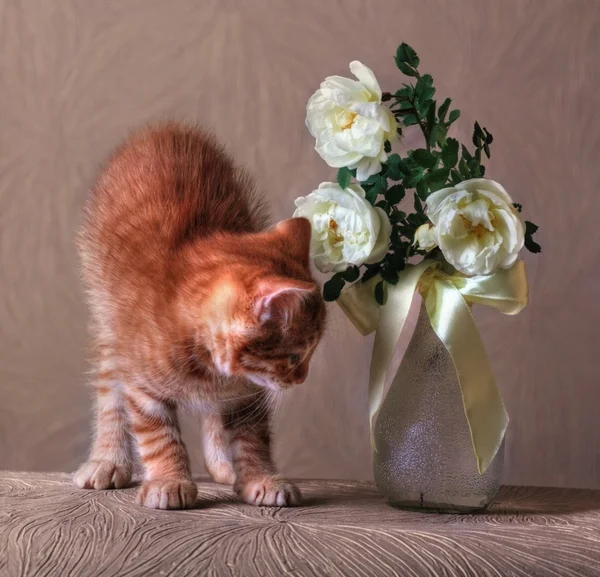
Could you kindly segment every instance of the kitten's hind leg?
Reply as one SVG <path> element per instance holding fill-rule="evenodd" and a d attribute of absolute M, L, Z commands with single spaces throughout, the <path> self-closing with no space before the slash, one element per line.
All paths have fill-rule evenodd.
<path fill-rule="evenodd" d="M 235 481 L 235 476 L 232 461 L 231 450 L 228 435 L 225 429 L 223 415 L 207 412 L 202 415 L 203 449 L 206 469 L 213 478 L 216 483 L 229 485 L 233 485 Z"/>
<path fill-rule="evenodd" d="M 73 477 L 74 482 L 79 488 L 100 490 L 125 487 L 130 483 L 132 474 L 132 443 L 128 427 L 127 417 L 121 384 L 118 379 L 116 361 L 111 349 L 107 347 L 99 347 L 99 358 L 96 364 L 93 385 L 96 397 L 95 435 L 89 460 L 80 467 Z"/>

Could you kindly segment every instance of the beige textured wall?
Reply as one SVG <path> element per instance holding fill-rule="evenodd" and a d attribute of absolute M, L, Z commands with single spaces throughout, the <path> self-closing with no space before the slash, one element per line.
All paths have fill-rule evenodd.
<path fill-rule="evenodd" d="M 305 101 L 327 74 L 347 74 L 347 62 L 357 58 L 374 68 L 384 88 L 396 88 L 401 80 L 391 59 L 398 42 L 407 41 L 420 52 L 423 68 L 435 76 L 440 94 L 452 96 L 463 114 L 456 130 L 467 139 L 474 119 L 480 119 L 496 136 L 489 174 L 504 183 L 541 227 L 542 258 L 527 258 L 533 294 L 531 306 L 515 319 L 478 310 L 481 329 L 512 419 L 507 442 L 506 483 L 600 487 L 600 370 L 598 340 L 600 277 L 600 212 L 599 111 L 600 2 L 596 0 L 296 0 L 104 0 L 1 0 L 0 13 L 0 468 L 73 471 L 88 449 L 90 400 L 83 384 L 86 311 L 82 299 L 72 238 L 81 205 L 98 165 L 129 129 L 147 120 L 169 117 L 203 121 L 227 142 L 240 161 L 250 167 L 268 193 L 276 218 L 290 215 L 294 198 L 334 175 L 317 156 L 303 122 Z M 371 470 L 366 418 L 366 386 L 370 342 L 357 334 L 333 306 L 331 328 L 313 364 L 310 380 L 281 402 L 277 424 L 278 458 L 287 474 L 300 476 L 370 478 Z M 198 424 L 188 418 L 185 434 L 199 469 Z"/>

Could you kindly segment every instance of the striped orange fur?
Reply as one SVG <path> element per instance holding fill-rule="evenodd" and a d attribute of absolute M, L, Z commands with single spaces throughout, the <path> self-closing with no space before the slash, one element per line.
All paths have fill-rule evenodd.
<path fill-rule="evenodd" d="M 267 231 L 265 213 L 248 176 L 236 168 L 215 140 L 200 129 L 171 123 L 150 127 L 133 134 L 110 158 L 87 202 L 78 242 L 91 315 L 91 334 L 95 353 L 93 382 L 96 395 L 96 428 L 90 458 L 74 475 L 74 482 L 83 489 L 123 488 L 131 481 L 134 454 L 140 457 L 145 475 L 138 497 L 139 504 L 154 508 L 184 508 L 195 504 L 197 491 L 191 475 L 189 458 L 178 426 L 177 409 L 184 404 L 201 412 L 206 466 L 217 482 L 233 484 L 241 497 L 251 504 L 284 506 L 297 503 L 301 495 L 292 483 L 280 477 L 271 459 L 269 420 L 273 395 L 306 379 L 310 358 L 322 335 L 325 313 L 323 299 L 309 269 L 310 225 L 305 219 L 290 219 Z"/>

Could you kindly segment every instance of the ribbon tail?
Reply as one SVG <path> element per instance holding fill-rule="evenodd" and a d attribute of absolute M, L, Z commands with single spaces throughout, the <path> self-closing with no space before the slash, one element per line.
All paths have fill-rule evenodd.
<path fill-rule="evenodd" d="M 352 284 L 350 287 L 343 291 L 336 302 L 346 316 L 363 336 L 365 336 L 375 331 L 377 327 L 380 314 L 380 306 L 376 301 L 374 295 L 375 286 L 381 279 L 381 275 L 377 275 L 365 283 L 360 282 Z"/>
<path fill-rule="evenodd" d="M 502 442 L 509 420 L 503 401 L 497 388 L 487 356 L 469 307 L 459 290 L 451 283 L 441 279 L 435 279 L 425 296 L 425 302 L 432 327 L 448 351 L 455 366 L 462 395 L 465 412 L 470 431 L 479 473 L 483 474 L 492 462 Z"/>
<path fill-rule="evenodd" d="M 380 408 L 383 401 L 383 396 L 388 369 L 408 315 L 419 280 L 425 271 L 438 263 L 431 261 L 423 261 L 417 265 L 409 268 L 402 272 L 396 285 L 388 285 L 387 300 L 381 308 L 378 325 L 375 336 L 370 370 L 369 393 L 369 421 L 372 447 L 375 452 L 374 427 L 376 415 Z"/>

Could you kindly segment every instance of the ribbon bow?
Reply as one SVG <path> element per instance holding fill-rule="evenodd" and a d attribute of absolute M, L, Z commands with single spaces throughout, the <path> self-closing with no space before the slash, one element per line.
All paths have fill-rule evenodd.
<path fill-rule="evenodd" d="M 451 275 L 444 272 L 439 262 L 426 260 L 402 271 L 396 285 L 389 285 L 386 303 L 379 308 L 372 295 L 373 286 L 380 279 L 376 278 L 364 284 L 357 284 L 342 293 L 337 302 L 359 331 L 366 335 L 376 330 L 370 373 L 369 402 L 371 441 L 374 449 L 373 427 L 376 415 L 382 403 L 387 371 L 409 312 L 414 293 L 418 290 L 422 297 L 433 329 L 451 356 L 457 372 L 466 417 L 469 427 L 479 473 L 483 475 L 494 458 L 502 442 L 509 420 L 471 311 L 472 303 L 488 306 L 506 314 L 515 315 L 528 304 L 528 286 L 524 261 L 518 261 L 509 269 L 500 269 L 491 275 L 466 277 L 456 273 Z"/>

